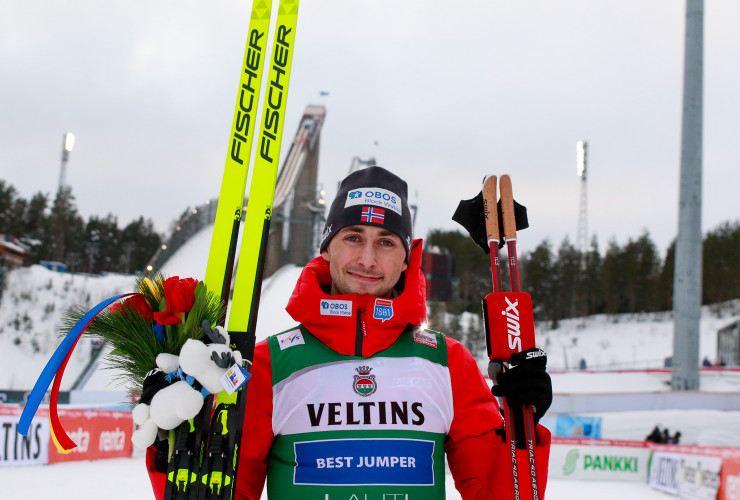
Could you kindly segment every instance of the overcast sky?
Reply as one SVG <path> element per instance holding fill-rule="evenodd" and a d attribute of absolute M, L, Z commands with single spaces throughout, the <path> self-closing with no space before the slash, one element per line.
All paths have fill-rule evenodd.
<path fill-rule="evenodd" d="M 621 244 L 647 229 L 662 252 L 677 233 L 678 192 L 685 2 L 676 0 L 449 1 L 425 0 L 304 0 L 300 6 L 282 154 L 286 153 L 305 106 L 323 103 L 328 111 L 321 137 L 319 176 L 330 199 L 355 156 L 374 156 L 380 164 L 408 180 L 411 202 L 419 206 L 415 235 L 424 237 L 431 228 L 456 229 L 450 218 L 460 199 L 474 197 L 485 174 L 511 174 L 516 198 L 528 207 L 531 227 L 519 236 L 521 250 L 531 249 L 545 237 L 558 246 L 566 235 L 575 242 L 578 216 L 579 180 L 576 174 L 576 141 L 589 141 L 588 232 L 598 236 L 602 252 L 613 237 Z M 38 191 L 56 193 L 63 134 L 71 130 L 78 139 L 69 161 L 67 178 L 82 216 L 118 214 L 121 227 L 140 215 L 151 218 L 163 234 L 182 211 L 218 194 L 226 153 L 251 5 L 250 1 L 132 0 L 127 2 L 0 0 L 0 176 L 28 198 Z M 723 221 L 739 219 L 740 157 L 740 2 L 734 0 L 705 1 L 704 189 L 703 226 L 705 232 Z"/>

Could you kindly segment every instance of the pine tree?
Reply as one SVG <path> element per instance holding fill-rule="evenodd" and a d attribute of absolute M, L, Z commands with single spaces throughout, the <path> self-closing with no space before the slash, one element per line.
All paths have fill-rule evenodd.
<path fill-rule="evenodd" d="M 24 198 L 17 197 L 13 202 L 9 212 L 10 212 L 9 219 L 7 223 L 8 230 L 7 231 L 8 234 L 18 238 L 25 233 L 28 203 Z"/>
<path fill-rule="evenodd" d="M 0 234 L 9 234 L 10 232 L 12 220 L 13 206 L 16 200 L 17 192 L 15 188 L 4 181 L 0 179 Z"/>
<path fill-rule="evenodd" d="M 111 214 L 103 218 L 91 216 L 86 225 L 83 248 L 83 253 L 87 259 L 87 271 L 96 274 L 102 271 L 119 271 L 120 256 L 121 252 L 120 237 L 120 232 L 117 222 L 117 218 Z"/>
<path fill-rule="evenodd" d="M 726 222 L 709 232 L 704 240 L 703 265 L 703 304 L 710 304 L 740 298 L 740 220 L 732 223 Z"/>
<path fill-rule="evenodd" d="M 625 290 L 627 289 L 628 271 L 628 266 L 623 260 L 623 253 L 616 240 L 611 240 L 608 245 L 603 261 L 603 292 L 605 300 L 605 312 L 609 314 L 618 314 L 627 310 L 627 303 Z"/>
<path fill-rule="evenodd" d="M 632 243 L 631 239 L 624 252 L 634 256 L 629 260 L 633 263 L 630 268 L 631 273 L 630 282 L 629 312 L 641 312 L 658 310 L 658 298 L 657 287 L 660 275 L 660 259 L 655 245 L 646 229 L 641 236 Z"/>
<path fill-rule="evenodd" d="M 79 252 L 82 247 L 81 236 L 84 229 L 84 221 L 79 215 L 74 204 L 74 198 L 70 187 L 63 187 L 58 192 L 52 207 L 50 216 L 47 220 L 47 232 L 49 236 L 48 245 L 45 249 L 45 259 L 64 262 L 68 253 Z"/>
<path fill-rule="evenodd" d="M 31 199 L 28 205 L 25 222 L 27 223 L 23 234 L 28 237 L 36 238 L 40 236 L 40 233 L 43 229 L 44 222 L 47 216 L 46 212 L 49 202 L 48 195 L 40 192 L 37 192 Z"/>
<path fill-rule="evenodd" d="M 162 244 L 162 238 L 155 230 L 152 220 L 139 217 L 140 218 L 128 224 L 121 232 L 121 237 L 122 247 L 121 258 L 123 265 L 122 271 L 129 273 L 134 272 L 143 273 L 145 267 L 157 248 Z"/>
<path fill-rule="evenodd" d="M 584 266 L 579 283 L 577 297 L 579 304 L 577 311 L 578 316 L 598 314 L 604 312 L 603 279 L 602 262 L 602 258 L 599 251 L 597 238 L 594 236 L 591 241 L 591 246 L 589 251 L 584 257 Z"/>
<path fill-rule="evenodd" d="M 578 310 L 577 295 L 578 284 L 581 278 L 581 256 L 579 251 L 570 243 L 567 237 L 561 243 L 554 266 L 555 279 L 553 285 L 554 289 L 553 300 L 555 301 L 554 308 L 555 308 L 554 327 L 557 327 L 557 321 L 561 319 L 576 316 L 576 311 Z"/>
<path fill-rule="evenodd" d="M 660 261 L 656 248 L 647 231 L 636 240 L 629 239 L 623 248 L 614 241 L 610 242 L 603 262 L 604 284 L 604 290 L 606 305 L 606 313 L 613 314 L 632 312 L 653 311 L 658 309 L 659 300 L 658 285 L 661 281 L 660 270 Z"/>
<path fill-rule="evenodd" d="M 548 240 L 543 240 L 533 251 L 526 254 L 520 259 L 520 279 L 522 283 L 522 289 L 527 291 L 531 295 L 534 309 L 535 320 L 549 320 L 557 327 L 557 302 L 554 296 L 554 278 L 553 257 Z"/>
<path fill-rule="evenodd" d="M 676 242 L 675 238 L 667 250 L 660 273 L 658 280 L 658 309 L 666 311 L 672 309 L 673 285 L 675 262 L 675 246 Z"/>
<path fill-rule="evenodd" d="M 29 258 L 30 262 L 35 263 L 39 261 L 44 250 L 43 241 L 48 216 L 46 212 L 48 205 L 48 195 L 38 192 L 33 196 L 28 204 L 25 219 L 25 228 L 21 236 L 22 241 L 28 245 L 29 249 Z"/>

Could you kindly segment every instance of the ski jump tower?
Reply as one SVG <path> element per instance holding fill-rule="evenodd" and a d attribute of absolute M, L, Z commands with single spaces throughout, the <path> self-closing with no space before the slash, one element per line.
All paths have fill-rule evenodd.
<path fill-rule="evenodd" d="M 318 164 L 320 135 L 327 109 L 318 105 L 308 105 L 305 110 L 287 156 L 284 161 L 276 183 L 273 211 L 268 242 L 264 276 L 269 276 L 285 264 L 304 265 L 318 253 L 319 240 L 324 219 L 325 203 L 317 185 Z"/>
<path fill-rule="evenodd" d="M 320 134 L 326 112 L 324 106 L 308 105 L 305 110 L 287 156 L 276 181 L 276 186 L 265 267 L 265 277 L 269 276 L 285 264 L 305 265 L 317 253 L 324 216 L 324 201 L 317 187 L 318 161 Z M 218 203 L 216 197 L 191 210 L 177 222 L 176 229 L 148 263 L 146 270 L 150 273 L 160 270 L 167 260 L 194 235 L 214 222 Z M 245 200 L 245 208 L 249 200 Z"/>

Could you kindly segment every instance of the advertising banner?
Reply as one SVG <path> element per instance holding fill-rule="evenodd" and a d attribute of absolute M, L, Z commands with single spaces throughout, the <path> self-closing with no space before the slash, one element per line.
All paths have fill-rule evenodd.
<path fill-rule="evenodd" d="M 18 407 L 0 406 L 0 467 L 44 464 L 48 462 L 48 456 L 50 437 L 49 425 L 47 413 L 41 412 L 33 419 L 27 436 L 22 436 L 17 433 L 18 423 L 22 410 Z"/>
<path fill-rule="evenodd" d="M 723 460 L 720 478 L 720 486 L 717 497 L 718 500 L 740 500 L 740 452 L 731 456 L 723 458 Z"/>
<path fill-rule="evenodd" d="M 556 429 L 555 436 L 560 437 L 591 438 L 601 438 L 601 427 L 602 417 L 578 416 L 574 415 L 558 414 L 556 421 Z"/>
<path fill-rule="evenodd" d="M 59 411 L 60 421 L 69 436 L 78 445 L 70 453 L 64 454 L 60 453 L 52 443 L 49 449 L 49 463 L 108 458 L 129 457 L 132 452 L 131 436 L 134 426 L 130 411 L 94 410 L 82 410 L 67 409 Z"/>
<path fill-rule="evenodd" d="M 672 495 L 677 496 L 679 492 L 678 480 L 680 464 L 682 455 L 668 452 L 656 452 L 653 455 L 651 462 L 649 483 L 652 488 Z"/>
<path fill-rule="evenodd" d="M 716 500 L 720 482 L 720 470 L 722 466 L 722 458 L 715 456 L 682 454 L 663 451 L 654 451 L 650 471 L 650 478 L 649 483 L 652 488 L 674 495 L 689 499 L 704 500 Z"/>
<path fill-rule="evenodd" d="M 24 391 L 0 389 L 0 404 L 25 404 L 30 393 L 30 390 Z M 60 391 L 59 393 L 58 400 L 59 404 L 68 404 L 70 399 L 70 393 L 67 391 Z M 50 396 L 50 392 L 47 392 L 44 396 L 43 403 L 47 404 Z"/>
<path fill-rule="evenodd" d="M 594 439 L 568 439 L 554 438 L 552 442 L 550 456 L 549 476 L 554 478 L 582 480 L 647 481 L 648 465 L 650 450 L 640 442 L 600 440 Z"/>

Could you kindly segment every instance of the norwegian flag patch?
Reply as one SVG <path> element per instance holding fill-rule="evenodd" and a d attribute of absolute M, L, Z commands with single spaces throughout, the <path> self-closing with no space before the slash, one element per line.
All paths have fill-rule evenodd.
<path fill-rule="evenodd" d="M 368 222 L 380 224 L 384 224 L 385 210 L 380 208 L 374 207 L 363 207 L 362 211 L 361 220 L 363 222 Z"/>

